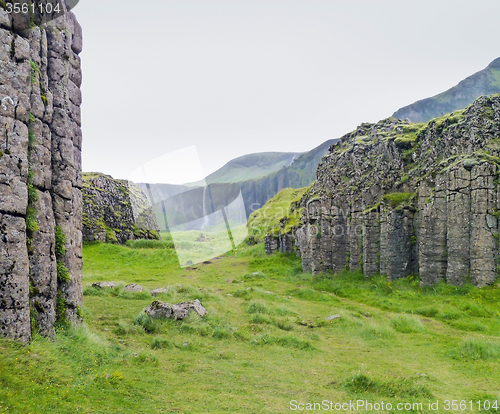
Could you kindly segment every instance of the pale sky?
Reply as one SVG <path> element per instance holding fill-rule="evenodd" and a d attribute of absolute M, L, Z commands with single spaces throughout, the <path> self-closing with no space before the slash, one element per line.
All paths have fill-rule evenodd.
<path fill-rule="evenodd" d="M 94 0 L 81 0 L 74 11 L 83 28 L 85 50 L 81 53 L 83 69 L 83 170 L 104 172 L 118 178 L 126 178 L 142 165 L 167 153 L 195 145 L 205 176 L 234 158 L 248 153 L 273 151 L 294 152 L 308 151 L 328 139 L 342 136 L 363 122 L 374 122 L 387 117 L 403 106 L 446 90 L 500 56 L 499 0 L 152 0 L 109 2 Z M 177 182 L 194 181 L 192 175 L 187 180 L 180 171 Z"/>

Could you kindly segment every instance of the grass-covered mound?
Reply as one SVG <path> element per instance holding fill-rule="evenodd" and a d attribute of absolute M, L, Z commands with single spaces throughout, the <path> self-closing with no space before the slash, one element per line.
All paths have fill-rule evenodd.
<path fill-rule="evenodd" d="M 266 234 L 278 234 L 280 230 L 280 220 L 285 219 L 285 226 L 284 230 L 287 232 L 298 226 L 303 209 L 298 207 L 298 203 L 303 195 L 309 188 L 292 189 L 294 188 L 286 188 L 281 191 L 272 198 L 268 200 L 264 206 L 250 215 L 248 222 L 248 232 L 250 237 L 257 241 L 261 241 Z"/>
<path fill-rule="evenodd" d="M 450 399 L 498 399 L 500 361 L 499 290 L 496 286 L 480 290 L 469 286 L 458 288 L 442 285 L 420 289 L 417 280 L 402 280 L 390 283 L 379 277 L 366 281 L 361 275 L 348 273 L 313 276 L 301 272 L 300 258 L 282 254 L 266 256 L 262 244 L 242 248 L 223 257 L 188 269 L 180 269 L 173 249 L 160 244 L 154 248 L 136 248 L 106 244 L 92 244 L 84 247 L 84 304 L 85 324 L 81 329 L 60 331 L 54 342 L 37 337 L 28 348 L 5 340 L 0 340 L 0 413 L 223 413 L 282 413 L 290 411 L 290 400 L 301 402 L 329 400 L 339 402 L 359 399 L 390 402 L 423 402 Z M 183 321 L 152 321 L 142 311 L 154 300 L 149 291 L 160 287 L 167 289 L 158 299 L 171 303 L 199 299 L 209 312 L 205 319 L 193 314 Z M 93 282 L 101 280 L 123 282 L 116 289 L 99 290 L 89 287 Z M 123 284 L 140 283 L 146 291 L 138 293 L 124 291 Z M 332 314 L 341 316 L 330 320 L 325 319 Z"/>

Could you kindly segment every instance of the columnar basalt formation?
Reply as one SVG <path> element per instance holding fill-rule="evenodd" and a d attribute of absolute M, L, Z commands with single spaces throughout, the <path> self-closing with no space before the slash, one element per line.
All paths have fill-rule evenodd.
<path fill-rule="evenodd" d="M 115 179 L 110 176 L 99 173 L 83 173 L 83 237 L 85 241 L 96 241 L 116 243 L 124 243 L 128 240 L 141 239 L 159 239 L 159 227 L 153 210 L 146 196 L 139 186 L 129 181 Z"/>
<path fill-rule="evenodd" d="M 69 13 L 42 26 L 21 27 L 0 4 L 0 335 L 28 342 L 34 329 L 46 336 L 53 336 L 56 319 L 77 323 L 80 317 L 80 307 L 82 303 L 82 243 L 81 144 L 82 140 L 80 110 L 81 99 L 80 86 L 82 79 L 79 54 L 82 49 L 82 32 L 74 15 Z"/>
<path fill-rule="evenodd" d="M 373 124 L 363 124 L 355 131 L 343 137 L 337 145 L 333 145 L 318 167 L 318 180 L 301 201 L 300 207 L 304 207 L 301 226 L 287 235 L 296 249 L 300 252 L 304 270 L 315 273 L 327 270 L 339 271 L 346 268 L 354 271 L 361 268 L 367 278 L 380 273 L 392 280 L 418 273 L 422 284 L 429 285 L 443 280 L 452 285 L 460 285 L 468 281 L 479 287 L 494 283 L 497 277 L 499 252 L 499 219 L 500 197 L 498 179 L 500 163 L 500 96 L 480 97 L 468 108 L 424 124 L 412 124 L 392 118 Z M 267 236 L 266 247 L 269 253 L 279 248 L 281 244 L 270 241 L 274 236 Z"/>

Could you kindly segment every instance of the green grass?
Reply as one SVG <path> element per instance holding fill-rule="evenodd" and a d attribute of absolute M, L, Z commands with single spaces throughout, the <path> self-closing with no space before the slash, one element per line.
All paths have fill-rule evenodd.
<path fill-rule="evenodd" d="M 302 213 L 302 207 L 292 211 L 291 205 L 298 202 L 307 190 L 307 188 L 296 189 L 286 188 L 272 198 L 268 200 L 264 206 L 250 215 L 248 222 L 248 231 L 250 236 L 257 241 L 263 240 L 263 237 L 268 234 L 278 234 L 280 230 L 280 220 L 284 219 L 286 220 L 284 232 L 287 232 L 298 224 Z"/>
<path fill-rule="evenodd" d="M 290 401 L 347 401 L 354 399 L 391 402 L 423 402 L 449 399 L 498 398 L 500 361 L 499 288 L 494 286 L 479 290 L 470 286 L 456 287 L 441 285 L 422 289 L 417 278 L 388 282 L 380 276 L 367 280 L 360 274 L 352 273 L 310 275 L 301 271 L 300 260 L 293 255 L 279 254 L 267 256 L 262 245 L 242 246 L 223 257 L 188 269 L 180 269 L 174 250 L 161 245 L 151 249 L 95 243 L 84 246 L 84 325 L 77 330 L 61 328 L 54 342 L 38 337 L 28 347 L 0 339 L 0 413 L 209 413 L 282 413 L 290 411 Z M 149 319 L 142 311 L 156 298 L 171 303 L 199 299 L 209 312 L 204 319 L 193 313 L 183 321 Z M 94 289 L 90 284 L 102 280 L 120 282 L 116 289 Z M 146 290 L 140 293 L 124 292 L 127 283 L 140 283 Z M 161 286 L 168 292 L 153 298 L 149 292 Z M 326 317 L 336 314 L 341 317 L 327 321 Z"/>

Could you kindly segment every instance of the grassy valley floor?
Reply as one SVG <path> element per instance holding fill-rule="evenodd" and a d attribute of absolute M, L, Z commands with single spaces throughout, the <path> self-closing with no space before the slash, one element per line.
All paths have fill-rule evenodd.
<path fill-rule="evenodd" d="M 61 327 L 54 342 L 38 337 L 28 346 L 0 340 L 0 413 L 277 413 L 300 412 L 298 403 L 329 401 L 340 403 L 357 400 L 394 405 L 392 410 L 359 410 L 341 412 L 471 412 L 469 400 L 474 400 L 472 412 L 478 412 L 476 400 L 500 400 L 500 292 L 499 285 L 479 290 L 470 286 L 456 288 L 443 285 L 420 289 L 417 280 L 402 280 L 390 283 L 379 277 L 367 281 L 359 274 L 347 273 L 312 276 L 301 271 L 300 258 L 281 254 L 266 256 L 263 245 L 246 246 L 204 264 L 181 270 L 174 251 L 168 243 L 150 242 L 149 249 L 107 244 L 93 244 L 84 246 L 84 325 L 76 330 Z M 158 321 L 139 316 L 154 299 L 149 291 L 161 287 L 169 290 L 156 298 L 171 303 L 199 299 L 209 312 L 205 319 L 193 314 L 183 321 Z M 95 281 L 116 281 L 124 284 L 112 290 L 100 290 L 90 287 Z M 445 409 L 445 400 L 466 400 L 467 408 Z M 124 292 L 123 285 L 137 282 L 147 291 L 139 293 Z M 422 408 L 396 410 L 398 403 L 422 403 Z M 429 410 L 429 402 L 440 401 L 438 410 Z M 500 412 L 495 407 L 488 412 Z"/>

